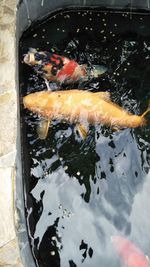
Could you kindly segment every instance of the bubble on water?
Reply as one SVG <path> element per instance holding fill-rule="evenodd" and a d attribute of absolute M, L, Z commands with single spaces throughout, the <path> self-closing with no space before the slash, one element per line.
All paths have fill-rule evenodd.
<path fill-rule="evenodd" d="M 52 149 L 52 152 L 55 153 L 55 149 Z"/>
<path fill-rule="evenodd" d="M 115 51 L 116 50 L 119 48 L 115 47 Z"/>
<path fill-rule="evenodd" d="M 59 158 L 61 162 L 63 159 L 62 157 Z"/>
<path fill-rule="evenodd" d="M 52 236 L 51 240 L 56 241 L 58 239 L 54 236 Z"/>
<path fill-rule="evenodd" d="M 57 27 L 57 31 L 60 31 L 59 27 L 58 29 Z"/>
<path fill-rule="evenodd" d="M 46 43 L 49 44 L 51 42 L 47 41 Z"/>
<path fill-rule="evenodd" d="M 114 23 L 114 27 L 117 27 L 119 25 L 115 24 Z"/>
<path fill-rule="evenodd" d="M 77 173 L 78 177 L 80 174 L 79 170 Z"/>
<path fill-rule="evenodd" d="M 90 21 L 92 21 L 92 18 L 89 18 Z"/>
<path fill-rule="evenodd" d="M 67 170 L 68 168 L 68 166 L 64 166 L 64 170 Z"/>
<path fill-rule="evenodd" d="M 104 30 L 101 30 L 101 33 L 104 33 Z"/>
<path fill-rule="evenodd" d="M 44 32 L 47 30 L 43 29 L 43 33 Z"/>
<path fill-rule="evenodd" d="M 63 236 L 59 233 L 58 232 L 58 237 L 61 238 Z"/>
<path fill-rule="evenodd" d="M 65 32 L 64 28 L 62 31 L 63 32 Z"/>
<path fill-rule="evenodd" d="M 76 31 L 78 33 L 80 31 L 79 27 Z"/>
<path fill-rule="evenodd" d="M 37 37 L 37 33 L 33 35 L 34 38 Z"/>
<path fill-rule="evenodd" d="M 60 204 L 59 207 L 59 209 L 62 209 L 62 204 Z"/>
<path fill-rule="evenodd" d="M 127 68 L 124 68 L 124 71 L 127 71 Z"/>
<path fill-rule="evenodd" d="M 102 21 L 106 21 L 103 17 Z"/>
<path fill-rule="evenodd" d="M 45 37 L 46 36 L 42 36 L 43 40 Z"/>
<path fill-rule="evenodd" d="M 105 22 L 104 24 L 105 28 L 107 25 Z"/>
<path fill-rule="evenodd" d="M 94 28 L 90 28 L 90 31 L 94 30 L 92 29 Z"/>
<path fill-rule="evenodd" d="M 55 251 L 51 251 L 51 255 L 54 256 L 55 255 Z"/>
<path fill-rule="evenodd" d="M 130 62 L 127 62 L 128 67 L 130 64 Z"/>

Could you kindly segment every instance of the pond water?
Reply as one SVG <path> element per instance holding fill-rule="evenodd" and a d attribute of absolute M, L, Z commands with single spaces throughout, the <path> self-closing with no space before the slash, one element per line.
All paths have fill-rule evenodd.
<path fill-rule="evenodd" d="M 111 241 L 111 235 L 122 235 L 133 242 L 144 254 L 150 256 L 150 228 L 149 217 L 150 203 L 149 199 L 150 193 L 150 131 L 149 124 L 140 128 L 115 131 L 103 125 L 95 126 L 90 126 L 87 138 L 82 140 L 72 125 L 58 121 L 53 121 L 49 128 L 48 137 L 44 140 L 39 139 L 36 131 L 40 118 L 34 114 L 24 109 L 21 102 L 22 162 L 23 166 L 24 190 L 27 226 L 31 248 L 37 267 L 79 267 L 83 266 L 102 267 L 112 266 L 117 267 L 123 266 L 123 261 L 119 258 Z M 113 101 L 134 114 L 141 114 L 146 110 L 150 96 L 150 23 L 148 14 L 131 14 L 127 12 L 119 12 L 88 10 L 71 10 L 56 14 L 25 32 L 20 41 L 20 56 L 19 71 L 20 93 L 21 98 L 29 93 L 46 89 L 45 81 L 33 71 L 31 67 L 22 63 L 24 55 L 30 47 L 44 51 L 48 51 L 74 59 L 80 64 L 101 65 L 107 67 L 107 72 L 100 77 L 83 82 L 69 85 L 61 85 L 61 89 L 65 90 L 75 88 L 89 90 L 93 92 L 106 91 L 110 92 Z M 57 90 L 58 85 L 50 83 L 51 90 Z"/>

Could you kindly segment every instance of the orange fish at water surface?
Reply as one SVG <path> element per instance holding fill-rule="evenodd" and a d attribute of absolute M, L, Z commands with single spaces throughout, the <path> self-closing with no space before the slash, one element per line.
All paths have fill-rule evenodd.
<path fill-rule="evenodd" d="M 150 264 L 147 259 L 145 255 L 131 242 L 125 238 L 121 236 L 113 236 L 111 239 L 114 246 L 116 250 L 124 265 L 124 267 L 150 267 Z"/>
<path fill-rule="evenodd" d="M 29 94 L 23 98 L 24 107 L 37 114 L 40 115 L 49 121 L 56 119 L 76 124 L 79 132 L 81 136 L 85 137 L 87 132 L 86 128 L 87 124 L 95 125 L 102 124 L 115 128 L 115 127 L 119 129 L 128 127 L 130 128 L 134 128 L 145 125 L 146 121 L 144 117 L 150 110 L 150 105 L 148 108 L 141 116 L 134 115 L 123 109 L 119 106 L 112 102 L 109 97 L 109 93 L 105 92 L 97 92 L 95 93 L 84 90 L 74 90 L 50 91 L 43 91 Z"/>
<path fill-rule="evenodd" d="M 36 73 L 38 74 L 45 79 L 49 80 L 50 81 L 62 84 L 62 83 L 67 84 L 76 82 L 81 80 L 86 81 L 90 78 L 96 78 L 106 72 L 107 68 L 104 66 L 95 65 L 90 69 L 85 65 L 80 65 L 75 61 L 66 57 L 52 53 L 45 51 L 36 51 L 36 49 L 30 49 L 28 53 L 24 56 L 24 60 L 22 61 L 28 65 L 32 66 Z"/>

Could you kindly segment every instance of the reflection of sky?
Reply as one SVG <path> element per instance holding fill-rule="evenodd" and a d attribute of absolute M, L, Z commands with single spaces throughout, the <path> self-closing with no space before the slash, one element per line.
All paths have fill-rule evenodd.
<path fill-rule="evenodd" d="M 60 217 L 58 228 L 58 232 L 61 237 L 61 241 L 63 248 L 60 252 L 62 266 L 68 266 L 69 259 L 72 259 L 77 265 L 81 265 L 82 255 L 83 251 L 79 250 L 82 240 L 88 245 L 88 249 L 94 250 L 92 258 L 92 263 L 94 267 L 99 261 L 103 259 L 103 250 L 105 246 L 103 242 L 100 241 L 101 234 L 99 233 L 98 228 L 105 223 L 105 227 L 109 233 L 113 233 L 114 227 L 109 222 L 102 218 L 100 213 L 98 211 L 98 216 L 95 216 L 95 209 L 93 212 L 91 207 L 82 199 L 80 195 L 84 192 L 85 188 L 79 184 L 75 177 L 69 178 L 67 174 L 66 175 L 61 167 L 58 172 L 48 176 L 46 180 L 39 180 L 36 186 L 32 191 L 32 194 L 39 202 L 41 193 L 44 189 L 43 206 L 43 211 L 41 216 L 36 226 L 36 230 L 34 236 L 34 238 L 40 237 L 39 242 L 41 242 L 44 234 L 48 227 L 54 224 L 56 218 Z M 90 255 L 85 262 L 85 266 L 91 266 Z M 48 214 L 49 212 L 53 213 L 49 216 Z M 64 229 L 61 229 L 63 225 Z M 62 208 L 59 206 L 62 205 Z"/>
<path fill-rule="evenodd" d="M 141 190 L 136 195 L 134 198 L 134 200 L 132 208 L 132 212 L 130 218 L 130 220 L 132 224 L 132 230 L 131 235 L 133 240 L 135 240 L 137 244 L 144 252 L 150 256 L 149 252 L 150 244 L 150 171 L 149 173 L 146 177 L 145 181 Z"/>
<path fill-rule="evenodd" d="M 88 203 L 80 196 L 85 194 L 86 188 L 83 182 L 82 186 L 76 177 L 70 177 L 60 165 L 56 172 L 46 175 L 44 179 L 40 179 L 34 188 L 31 192 L 36 201 L 41 201 L 41 193 L 44 192 L 42 199 L 43 211 L 37 223 L 34 235 L 34 239 L 39 238 L 37 246 L 39 250 L 43 237 L 49 226 L 53 226 L 58 218 L 57 233 L 61 240 L 56 240 L 56 245 L 58 249 L 62 266 L 69 266 L 68 263 L 71 259 L 78 266 L 92 266 L 98 266 L 100 261 L 106 267 L 113 259 L 114 266 L 117 266 L 116 258 L 114 258 L 114 252 L 110 241 L 110 237 L 115 234 L 123 234 L 130 238 L 146 252 L 150 242 L 147 238 L 150 228 L 148 220 L 149 209 L 148 200 L 150 190 L 148 176 L 145 179 L 145 175 L 141 161 L 141 152 L 138 148 L 134 135 L 131 135 L 130 129 L 125 131 L 119 132 L 113 134 L 113 140 L 114 144 L 113 148 L 109 144 L 111 139 L 101 135 L 96 141 L 95 148 L 96 153 L 99 155 L 100 159 L 96 164 L 96 175 L 97 179 L 95 184 L 91 178 L 90 181 L 91 191 Z M 53 162 L 57 160 L 57 156 L 53 156 L 50 160 L 45 160 L 45 164 L 50 166 Z M 99 179 L 101 171 L 106 173 L 106 179 Z M 36 175 L 36 168 L 39 169 L 39 165 L 33 169 Z M 100 190 L 97 195 L 97 186 Z M 83 249 L 81 243 L 84 243 Z"/>

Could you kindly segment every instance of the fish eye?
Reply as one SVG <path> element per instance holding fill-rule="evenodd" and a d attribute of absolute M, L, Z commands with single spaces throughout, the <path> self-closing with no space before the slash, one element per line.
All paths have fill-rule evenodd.
<path fill-rule="evenodd" d="M 36 54 L 33 56 L 35 56 L 35 60 L 37 60 L 38 61 L 43 59 L 44 57 L 45 56 L 38 53 L 34 53 Z"/>

